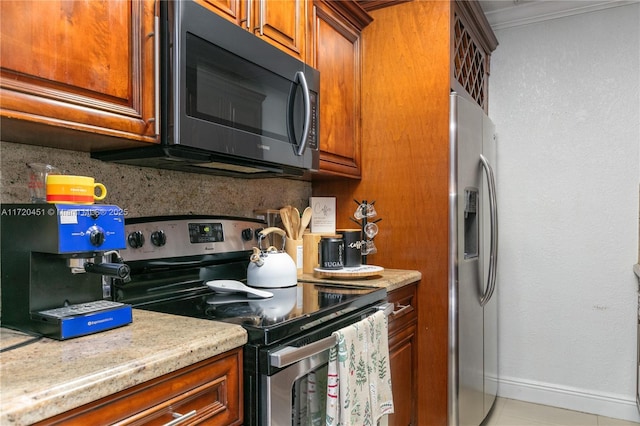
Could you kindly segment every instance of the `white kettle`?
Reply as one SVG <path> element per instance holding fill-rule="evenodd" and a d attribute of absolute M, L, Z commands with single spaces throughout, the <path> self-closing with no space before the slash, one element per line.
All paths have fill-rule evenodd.
<path fill-rule="evenodd" d="M 254 248 L 247 271 L 247 285 L 252 287 L 267 288 L 275 288 L 288 287 L 297 285 L 297 268 L 295 263 L 291 257 L 284 251 L 285 237 L 285 233 L 282 229 L 275 227 L 270 227 L 261 231 L 258 235 L 258 248 Z M 283 245 L 281 251 L 272 246 L 265 249 L 262 248 L 262 243 L 266 236 L 271 233 L 282 235 Z"/>

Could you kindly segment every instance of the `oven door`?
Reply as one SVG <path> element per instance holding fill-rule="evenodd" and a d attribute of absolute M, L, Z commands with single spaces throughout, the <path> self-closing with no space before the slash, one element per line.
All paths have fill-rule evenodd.
<path fill-rule="evenodd" d="M 336 344 L 335 338 L 331 336 L 324 340 L 300 349 L 298 353 L 290 354 L 298 360 L 272 376 L 263 376 L 263 383 L 264 393 L 267 397 L 266 410 L 263 414 L 263 424 L 271 426 L 312 425 L 325 425 L 327 377 L 328 363 L 330 348 Z M 309 355 L 309 346 L 320 348 L 321 352 Z"/>
<path fill-rule="evenodd" d="M 387 316 L 393 311 L 393 304 L 386 303 L 370 308 L 354 317 L 341 321 L 323 332 L 330 335 L 299 347 L 288 345 L 278 347 L 268 353 L 269 371 L 261 376 L 261 389 L 265 399 L 261 416 L 261 425 L 272 426 L 324 425 L 326 421 L 326 400 L 328 363 L 330 349 L 337 344 L 336 339 L 331 333 L 365 318 L 378 310 L 383 310 Z M 310 338 L 302 335 L 297 341 L 304 341 Z"/>

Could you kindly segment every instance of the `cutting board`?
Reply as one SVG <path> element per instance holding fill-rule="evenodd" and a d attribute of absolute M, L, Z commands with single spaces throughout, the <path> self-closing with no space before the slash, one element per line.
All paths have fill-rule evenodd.
<path fill-rule="evenodd" d="M 372 265 L 363 265 L 355 267 L 346 267 L 341 269 L 333 270 L 318 268 L 314 268 L 314 276 L 321 278 L 356 279 L 369 277 L 379 275 L 384 271 L 383 267 Z"/>

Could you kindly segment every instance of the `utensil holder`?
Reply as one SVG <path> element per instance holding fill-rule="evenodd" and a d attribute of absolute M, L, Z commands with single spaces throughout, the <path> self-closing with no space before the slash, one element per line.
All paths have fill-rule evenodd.
<path fill-rule="evenodd" d="M 303 272 L 303 239 L 299 239 L 295 240 L 290 238 L 287 236 L 285 240 L 285 251 L 293 260 L 296 265 L 297 271 L 297 275 L 301 276 Z"/>
<path fill-rule="evenodd" d="M 305 233 L 303 236 L 303 273 L 308 273 L 313 274 L 315 268 L 319 267 L 318 245 L 321 239 L 323 234 L 319 233 Z"/>

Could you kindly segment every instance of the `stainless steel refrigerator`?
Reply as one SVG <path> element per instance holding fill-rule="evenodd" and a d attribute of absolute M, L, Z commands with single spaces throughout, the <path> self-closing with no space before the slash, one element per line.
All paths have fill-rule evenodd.
<path fill-rule="evenodd" d="M 485 418 L 494 404 L 497 392 L 498 354 L 498 329 L 496 271 L 498 250 L 498 225 L 495 178 L 496 147 L 494 125 L 479 105 L 452 92 L 450 102 L 450 170 L 449 203 L 449 374 L 448 415 L 450 425 L 479 425 Z"/>

